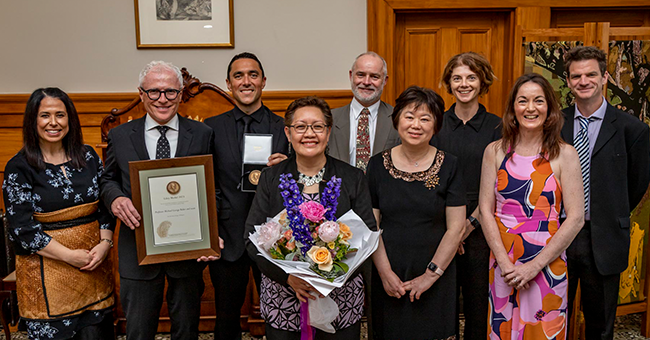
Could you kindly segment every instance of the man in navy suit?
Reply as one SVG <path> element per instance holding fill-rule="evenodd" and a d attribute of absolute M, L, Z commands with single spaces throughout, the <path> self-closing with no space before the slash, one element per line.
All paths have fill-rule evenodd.
<path fill-rule="evenodd" d="M 626 269 L 628 264 L 630 213 L 642 199 L 650 181 L 650 134 L 648 126 L 635 117 L 608 104 L 603 95 L 603 88 L 607 82 L 606 65 L 607 60 L 604 52 L 594 47 L 576 47 L 565 54 L 565 65 L 568 85 L 575 97 L 575 105 L 564 110 L 565 118 L 562 134 L 565 141 L 575 146 L 581 156 L 581 149 L 585 156 L 580 158 L 585 192 L 585 225 L 567 249 L 569 292 L 569 308 L 573 303 L 580 280 L 582 308 L 585 318 L 587 339 L 612 339 L 616 314 L 620 273 Z"/>
<path fill-rule="evenodd" d="M 244 243 L 244 226 L 255 193 L 242 191 L 240 186 L 242 174 L 242 146 L 244 133 L 272 134 L 272 154 L 269 158 L 267 166 L 274 165 L 287 158 L 288 142 L 284 133 L 284 119 L 270 111 L 262 102 L 261 97 L 266 81 L 262 64 L 253 53 L 244 52 L 234 56 L 228 66 L 226 84 L 236 102 L 236 107 L 220 115 L 206 119 L 205 123 L 214 130 L 214 141 L 215 183 L 217 190 L 217 203 L 219 232 L 224 241 L 224 245 L 220 260 L 210 263 L 209 270 L 214 288 L 217 317 L 214 338 L 218 340 L 233 340 L 241 338 L 240 313 L 245 297 L 250 268 L 253 268 L 254 275 L 259 278 L 259 271 L 247 254 Z"/>
<path fill-rule="evenodd" d="M 121 303 L 127 319 L 126 329 L 128 340 L 154 340 L 164 294 L 165 280 L 168 284 L 167 301 L 171 323 L 171 339 L 198 339 L 198 328 L 200 313 L 200 298 L 204 289 L 202 274 L 206 264 L 192 260 L 138 266 L 134 228 L 140 227 L 141 217 L 134 207 L 131 198 L 131 187 L 128 162 L 133 161 L 210 154 L 212 150 L 213 133 L 210 128 L 199 122 L 182 117 L 177 112 L 181 99 L 183 82 L 180 70 L 172 64 L 160 61 L 152 61 L 140 73 L 139 93 L 146 112 L 145 116 L 111 129 L 108 135 L 107 157 L 105 161 L 105 171 L 100 181 L 102 199 L 113 214 L 121 220 L 123 225 L 120 229 L 118 247 Z"/>

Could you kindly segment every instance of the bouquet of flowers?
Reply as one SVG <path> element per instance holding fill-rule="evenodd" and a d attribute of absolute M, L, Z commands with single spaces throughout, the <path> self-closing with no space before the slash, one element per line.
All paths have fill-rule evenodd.
<path fill-rule="evenodd" d="M 285 210 L 265 223 L 255 227 L 257 231 L 249 236 L 262 255 L 289 274 L 293 274 L 307 281 L 324 295 L 328 295 L 331 290 L 344 284 L 348 273 L 353 271 L 367 259 L 378 247 L 379 233 L 370 231 L 360 217 L 350 210 L 337 220 L 336 213 L 340 191 L 341 179 L 334 176 L 327 182 L 319 202 L 311 201 L 305 202 L 296 182 L 290 174 L 281 174 L 279 187 L 284 201 Z"/>

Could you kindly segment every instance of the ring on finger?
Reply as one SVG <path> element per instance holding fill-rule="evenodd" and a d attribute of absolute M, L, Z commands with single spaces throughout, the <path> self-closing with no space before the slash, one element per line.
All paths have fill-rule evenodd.
<path fill-rule="evenodd" d="M 517 279 L 519 278 L 514 278 L 512 281 L 514 281 L 512 282 L 516 284 L 519 280 Z"/>

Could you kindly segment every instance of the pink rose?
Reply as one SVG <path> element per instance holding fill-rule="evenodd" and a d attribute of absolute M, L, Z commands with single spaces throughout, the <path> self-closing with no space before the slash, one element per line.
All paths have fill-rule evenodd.
<path fill-rule="evenodd" d="M 268 221 L 270 222 L 263 223 L 259 231 L 258 244 L 268 251 L 282 236 L 282 227 L 279 223 L 272 221 Z"/>
<path fill-rule="evenodd" d="M 318 233 L 321 240 L 327 243 L 332 242 L 336 240 L 339 234 L 339 227 L 338 223 L 330 221 L 326 221 L 320 225 Z"/>
<path fill-rule="evenodd" d="M 324 207 L 319 203 L 312 201 L 307 201 L 309 202 L 302 203 L 299 207 L 302 214 L 306 219 L 311 221 L 315 223 L 319 223 L 323 218 L 326 211 Z"/>

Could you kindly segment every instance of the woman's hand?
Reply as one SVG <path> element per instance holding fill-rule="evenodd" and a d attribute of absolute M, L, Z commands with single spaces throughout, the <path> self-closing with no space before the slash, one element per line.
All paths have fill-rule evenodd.
<path fill-rule="evenodd" d="M 404 283 L 404 288 L 410 292 L 410 301 L 419 300 L 420 296 L 430 288 L 440 277 L 439 275 L 428 271 L 423 274 L 411 280 Z"/>
<path fill-rule="evenodd" d="M 318 294 L 321 298 L 324 297 L 322 294 L 318 293 L 316 289 L 307 282 L 291 274 L 290 274 L 287 280 L 287 282 L 293 289 L 296 293 L 297 298 L 302 302 L 307 302 L 307 299 L 315 300 L 317 297 L 309 293 L 314 292 Z"/>
<path fill-rule="evenodd" d="M 388 295 L 396 298 L 400 298 L 407 293 L 405 287 L 404 289 L 404 284 L 398 276 L 391 270 L 390 270 L 380 277 L 385 291 Z"/>
<path fill-rule="evenodd" d="M 67 263 L 75 267 L 79 268 L 87 266 L 92 261 L 93 257 L 88 250 L 82 249 L 75 249 L 73 250 L 69 250 L 64 260 Z"/>
<path fill-rule="evenodd" d="M 85 266 L 80 268 L 80 270 L 87 270 L 91 271 L 97 268 L 105 259 L 109 252 L 111 247 L 109 243 L 104 241 L 100 241 L 96 246 L 91 249 L 89 253 L 92 257 L 92 261 Z"/>
<path fill-rule="evenodd" d="M 529 281 L 535 278 L 541 270 L 535 261 L 531 261 L 524 264 L 516 266 L 508 273 L 502 273 L 505 282 L 516 289 L 525 289 L 529 288 Z"/>

